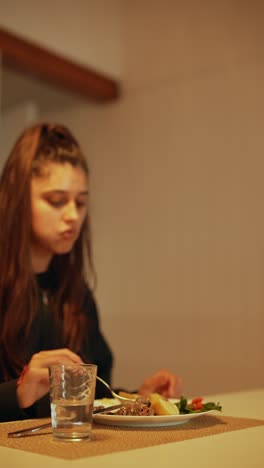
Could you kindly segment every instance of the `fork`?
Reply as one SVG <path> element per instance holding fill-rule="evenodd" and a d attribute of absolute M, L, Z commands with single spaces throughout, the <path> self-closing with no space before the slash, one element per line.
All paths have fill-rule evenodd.
<path fill-rule="evenodd" d="M 96 375 L 96 379 L 99 381 L 109 390 L 113 397 L 121 401 L 127 402 L 131 402 L 134 401 L 129 398 L 124 397 L 119 395 L 111 388 L 109 384 L 104 381 L 101 377 L 97 376 Z"/>

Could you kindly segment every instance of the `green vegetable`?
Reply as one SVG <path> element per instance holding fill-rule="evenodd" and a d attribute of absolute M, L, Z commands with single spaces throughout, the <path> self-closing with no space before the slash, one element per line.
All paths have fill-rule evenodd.
<path fill-rule="evenodd" d="M 195 410 L 192 402 L 187 403 L 189 402 L 188 401 L 185 397 L 181 396 L 180 401 L 174 404 L 179 408 L 179 413 L 182 414 L 197 413 L 204 412 L 212 410 L 222 411 L 222 407 L 218 401 L 218 403 L 210 402 L 202 403 L 201 408 Z"/>

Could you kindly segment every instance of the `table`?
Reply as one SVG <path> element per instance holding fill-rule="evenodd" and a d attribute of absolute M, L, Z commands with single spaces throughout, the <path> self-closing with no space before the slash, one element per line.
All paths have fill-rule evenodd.
<path fill-rule="evenodd" d="M 264 425 L 256 427 L 204 437 L 158 445 L 151 447 L 125 451 L 116 453 L 79 459 L 71 461 L 35 454 L 1 446 L 0 451 L 1 464 L 13 468 L 19 467 L 58 468 L 72 467 L 77 468 L 100 468 L 128 468 L 138 466 L 157 468 L 164 467 L 197 468 L 201 467 L 206 468 L 264 468 Z M 205 396 L 205 400 L 220 401 L 223 406 L 225 416 L 252 418 L 264 421 L 264 389 Z"/>

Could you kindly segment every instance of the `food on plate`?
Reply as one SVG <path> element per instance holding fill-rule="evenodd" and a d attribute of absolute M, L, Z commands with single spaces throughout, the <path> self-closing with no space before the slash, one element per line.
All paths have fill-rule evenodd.
<path fill-rule="evenodd" d="M 100 398 L 100 403 L 105 406 L 112 406 L 113 404 L 117 404 L 121 402 L 118 399 L 114 398 L 109 398 L 105 397 L 101 399 Z"/>
<path fill-rule="evenodd" d="M 208 412 L 206 411 L 215 410 L 222 411 L 222 407 L 218 401 L 218 403 L 210 402 L 204 402 L 200 396 L 189 401 L 183 396 L 177 402 L 173 402 L 156 393 L 151 393 L 146 400 L 146 398 L 138 397 L 135 399 L 131 397 L 131 402 L 129 401 L 123 404 L 123 406 L 117 410 L 106 412 L 103 414 L 107 414 L 123 416 L 169 416 L 186 414 Z M 104 401 L 108 399 L 104 399 L 100 401 L 106 405 L 112 405 L 114 400 Z"/>
<path fill-rule="evenodd" d="M 154 393 L 149 395 L 149 399 L 151 403 L 151 407 L 153 408 L 155 414 L 158 415 L 172 415 L 179 414 L 179 410 L 177 406 L 172 402 L 166 399 L 157 393 Z"/>
<path fill-rule="evenodd" d="M 140 416 L 152 416 L 155 414 L 150 401 L 142 398 L 137 398 L 136 400 L 126 404 L 115 412 L 115 414 L 119 415 Z"/>
<path fill-rule="evenodd" d="M 179 410 L 180 414 L 198 413 L 213 410 L 222 411 L 222 407 L 218 401 L 218 403 L 210 402 L 203 402 L 203 398 L 201 397 L 197 397 L 193 399 L 189 402 L 186 398 L 182 396 L 179 401 L 176 404 Z"/>

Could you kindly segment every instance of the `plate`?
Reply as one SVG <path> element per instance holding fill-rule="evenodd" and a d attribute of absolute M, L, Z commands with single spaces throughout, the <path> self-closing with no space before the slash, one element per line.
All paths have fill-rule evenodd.
<path fill-rule="evenodd" d="M 165 427 L 174 426 L 186 423 L 192 419 L 205 415 L 212 412 L 212 410 L 210 411 L 195 413 L 174 415 L 154 416 L 131 416 L 100 414 L 96 414 L 92 417 L 96 423 L 113 426 L 130 427 Z M 112 399 L 104 399 L 100 400 L 95 400 L 94 406 L 102 405 L 106 407 L 118 403 L 118 400 Z M 170 400 L 174 402 L 178 400 Z"/>

